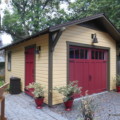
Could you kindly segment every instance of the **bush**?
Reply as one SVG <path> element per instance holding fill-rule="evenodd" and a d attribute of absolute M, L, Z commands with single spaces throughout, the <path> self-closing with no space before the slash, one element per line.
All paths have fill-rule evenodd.
<path fill-rule="evenodd" d="M 116 82 L 116 86 L 120 86 L 120 75 L 117 74 L 115 78 L 114 78 Z"/>
<path fill-rule="evenodd" d="M 4 76 L 0 76 L 0 81 L 4 81 L 5 77 Z"/>
<path fill-rule="evenodd" d="M 72 81 L 74 82 L 70 82 L 68 85 L 60 87 L 55 87 L 54 90 L 56 90 L 61 94 L 64 96 L 63 102 L 64 101 L 65 102 L 69 100 L 71 100 L 71 99 L 74 94 L 78 94 L 81 93 L 81 89 L 83 88 L 78 86 L 78 82 L 76 81 Z"/>
<path fill-rule="evenodd" d="M 4 83 L 4 81 L 0 81 L 0 85 L 1 87 Z"/>
<path fill-rule="evenodd" d="M 38 83 L 32 82 L 34 83 L 30 83 L 27 87 L 27 89 L 32 88 L 34 89 L 32 93 L 33 93 L 35 98 L 44 98 L 44 87 L 42 87 L 40 83 Z"/>
<path fill-rule="evenodd" d="M 4 79 L 5 77 L 4 76 L 0 76 L 0 85 L 1 87 L 4 83 Z"/>
<path fill-rule="evenodd" d="M 81 99 L 80 102 L 79 111 L 80 109 L 80 115 L 81 117 L 76 120 L 97 120 L 95 116 L 95 111 L 96 113 L 99 109 L 99 106 L 97 102 L 95 101 L 94 97 L 90 96 L 89 97 L 87 92 L 89 91 L 86 91 L 85 95 L 86 97 Z"/>
<path fill-rule="evenodd" d="M 5 67 L 5 62 L 0 62 L 0 69 L 6 68 Z"/>

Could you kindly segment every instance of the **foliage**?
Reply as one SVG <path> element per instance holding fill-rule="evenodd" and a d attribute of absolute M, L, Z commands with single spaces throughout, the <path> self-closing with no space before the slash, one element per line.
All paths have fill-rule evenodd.
<path fill-rule="evenodd" d="M 0 69 L 5 68 L 5 62 L 0 62 Z"/>
<path fill-rule="evenodd" d="M 1 87 L 4 83 L 5 82 L 0 80 L 0 85 Z"/>
<path fill-rule="evenodd" d="M 80 104 L 80 108 L 81 118 L 77 119 L 80 120 L 95 120 L 95 116 L 93 115 L 95 115 L 95 111 L 97 110 L 98 105 L 94 103 L 96 102 L 94 101 L 93 97 L 88 97 L 88 96 L 85 98 L 81 99 Z"/>
<path fill-rule="evenodd" d="M 5 76 L 4 78 L 4 76 L 0 76 L 0 81 L 4 81 Z"/>
<path fill-rule="evenodd" d="M 5 32 L 11 35 L 14 41 L 23 39 L 24 38 L 40 31 L 50 26 L 54 26 L 54 25 L 63 23 L 69 21 L 82 18 L 88 16 L 95 14 L 101 13 L 105 13 L 114 25 L 119 29 L 120 29 L 120 17 L 119 15 L 120 11 L 120 7 L 119 0 L 76 0 L 73 2 L 69 2 L 72 0 L 11 0 L 12 12 L 8 9 L 5 10 L 3 20 L 2 19 L 2 24 L 1 31 Z M 68 5 L 68 9 L 67 7 L 66 10 L 62 8 L 61 10 L 60 6 L 62 5 L 62 3 L 66 4 L 66 8 Z"/>
<path fill-rule="evenodd" d="M 64 19 L 64 15 L 63 14 L 65 13 L 64 10 L 60 9 L 60 5 L 61 1 L 64 2 L 68 3 L 70 1 L 68 0 L 50 0 L 52 1 L 46 0 L 12 0 L 11 3 L 12 8 L 12 12 L 8 9 L 5 10 L 4 15 L 2 22 L 2 26 L 1 31 L 3 31 L 7 33 L 11 34 L 12 37 L 14 41 L 22 39 L 48 27 L 52 25 L 55 25 L 55 23 L 58 23 L 62 20 L 60 19 Z"/>
<path fill-rule="evenodd" d="M 23 25 L 22 27 L 22 22 L 21 24 L 19 13 L 18 15 L 16 11 L 14 11 L 14 14 L 12 14 L 7 10 L 6 9 L 4 13 L 5 15 L 3 19 L 3 24 L 2 22 L 3 26 L 2 24 L 2 30 L 6 32 L 7 33 L 11 34 L 11 35 L 15 41 L 16 40 L 22 39 L 27 36 L 25 32 Z"/>
<path fill-rule="evenodd" d="M 64 98 L 63 100 L 64 102 L 70 100 L 73 96 L 75 93 L 81 93 L 81 87 L 78 87 L 77 81 L 72 81 L 74 82 L 70 82 L 67 86 L 57 87 L 55 87 L 54 90 L 56 90 L 65 97 Z"/>
<path fill-rule="evenodd" d="M 43 98 L 44 96 L 44 87 L 42 87 L 40 83 L 38 83 L 32 82 L 34 83 L 30 83 L 27 87 L 27 89 L 32 88 L 34 89 L 32 93 L 33 93 L 35 98 Z"/>
<path fill-rule="evenodd" d="M 120 2 L 119 0 L 108 0 L 110 1 L 106 0 L 76 0 L 75 2 L 70 4 L 69 6 L 69 10 L 73 11 L 71 13 L 71 18 L 73 19 L 77 19 L 75 18 L 80 19 L 78 18 L 89 16 L 95 14 L 101 13 L 105 13 L 105 14 L 118 29 L 120 29 L 120 15 L 119 17 L 120 10 L 120 6 L 119 2 Z"/>
<path fill-rule="evenodd" d="M 115 78 L 114 78 L 116 82 L 116 86 L 120 86 L 120 75 L 117 74 Z"/>

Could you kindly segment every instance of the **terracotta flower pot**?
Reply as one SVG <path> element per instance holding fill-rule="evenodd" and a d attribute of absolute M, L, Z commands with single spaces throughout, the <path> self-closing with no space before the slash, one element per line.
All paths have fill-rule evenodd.
<path fill-rule="evenodd" d="M 117 92 L 120 92 L 120 86 L 116 86 Z"/>
<path fill-rule="evenodd" d="M 35 107 L 38 109 L 42 109 L 42 103 L 43 105 L 44 98 L 35 98 L 35 102 L 37 106 Z"/>
<path fill-rule="evenodd" d="M 65 102 L 64 103 L 65 107 L 65 111 L 71 111 L 73 104 L 74 99 L 70 99 L 72 100 L 69 100 Z"/>

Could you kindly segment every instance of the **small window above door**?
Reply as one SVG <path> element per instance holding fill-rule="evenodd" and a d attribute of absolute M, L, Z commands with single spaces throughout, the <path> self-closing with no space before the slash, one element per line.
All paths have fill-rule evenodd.
<path fill-rule="evenodd" d="M 73 47 L 73 49 L 71 46 L 69 53 L 69 58 L 72 59 L 88 59 L 88 49 L 86 49 L 78 47 L 79 48 L 75 47 L 77 48 Z"/>
<path fill-rule="evenodd" d="M 105 59 L 105 52 L 101 50 L 92 50 L 91 53 L 91 59 L 106 60 Z"/>
<path fill-rule="evenodd" d="M 72 58 L 70 59 L 74 58 L 74 49 L 72 48 L 70 48 L 69 58 Z"/>

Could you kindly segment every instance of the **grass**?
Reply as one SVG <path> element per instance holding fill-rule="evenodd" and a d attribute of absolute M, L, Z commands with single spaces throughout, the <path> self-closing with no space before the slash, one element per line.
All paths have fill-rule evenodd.
<path fill-rule="evenodd" d="M 0 85 L 1 87 L 4 83 L 4 76 L 0 76 Z"/>
<path fill-rule="evenodd" d="M 4 81 L 0 81 L 0 85 L 1 87 L 4 83 Z"/>

